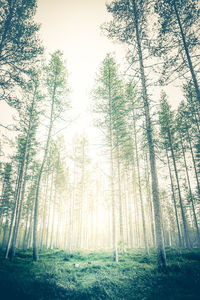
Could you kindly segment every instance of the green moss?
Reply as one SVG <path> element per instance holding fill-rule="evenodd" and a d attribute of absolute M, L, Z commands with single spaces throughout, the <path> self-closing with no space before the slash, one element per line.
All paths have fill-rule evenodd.
<path fill-rule="evenodd" d="M 168 264 L 167 273 L 162 273 L 158 271 L 156 264 L 156 253 L 154 249 L 150 249 L 150 256 L 146 257 L 143 249 L 133 249 L 119 255 L 119 263 L 112 262 L 112 253 L 108 251 L 91 252 L 87 251 L 79 251 L 71 254 L 59 249 L 47 250 L 40 251 L 40 259 L 37 263 L 32 261 L 32 254 L 31 249 L 25 252 L 21 251 L 17 251 L 15 260 L 13 262 L 4 259 L 2 251 L 0 254 L 0 287 L 2 300 L 13 299 L 30 299 L 47 300 L 68 299 L 72 300 L 77 299 L 81 300 L 86 299 L 143 300 L 157 300 L 155 299 L 170 300 L 199 299 L 200 289 L 200 249 L 195 249 L 191 251 L 183 249 L 166 249 Z"/>

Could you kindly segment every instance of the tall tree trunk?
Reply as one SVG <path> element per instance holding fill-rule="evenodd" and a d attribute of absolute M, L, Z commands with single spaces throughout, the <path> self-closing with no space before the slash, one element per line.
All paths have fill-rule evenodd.
<path fill-rule="evenodd" d="M 121 167 L 120 162 L 119 147 L 118 140 L 117 143 L 117 163 L 118 187 L 119 206 L 119 215 L 120 233 L 120 242 L 122 245 L 122 249 L 124 252 L 124 234 L 123 217 L 123 213 L 122 200 L 121 183 Z"/>
<path fill-rule="evenodd" d="M 51 135 L 52 128 L 53 126 L 54 106 L 55 101 L 56 83 L 54 85 L 52 97 L 51 102 L 51 109 L 49 126 L 48 135 L 45 148 L 44 154 L 41 166 L 39 171 L 37 184 L 35 202 L 34 216 L 33 233 L 33 260 L 36 261 L 39 259 L 38 250 L 38 238 L 37 234 L 38 226 L 38 214 L 39 202 L 39 198 L 40 184 L 43 171 L 45 165 L 48 152 Z"/>
<path fill-rule="evenodd" d="M 80 243 L 79 241 L 80 248 L 83 248 L 84 235 L 85 231 L 84 226 L 84 215 L 83 217 L 84 206 L 85 196 L 84 198 L 85 188 L 85 142 L 83 139 L 82 144 L 82 165 L 81 184 L 81 189 L 80 206 L 80 229 L 79 227 L 80 233 Z"/>
<path fill-rule="evenodd" d="M 110 150 L 110 154 L 111 172 L 111 190 L 112 208 L 112 231 L 113 249 L 113 260 L 116 262 L 118 262 L 118 252 L 117 245 L 116 228 L 116 210 L 115 203 L 114 186 L 114 173 L 113 158 L 112 147 Z"/>
<path fill-rule="evenodd" d="M 27 248 L 30 248 L 32 244 L 33 232 L 33 225 L 32 227 L 33 221 L 34 210 L 35 202 L 35 198 L 32 205 L 32 207 L 30 217 L 29 225 L 29 229 L 27 239 Z"/>
<path fill-rule="evenodd" d="M 73 184 L 70 202 L 70 215 L 69 232 L 69 252 L 72 253 L 73 246 L 73 242 L 74 228 L 75 227 L 74 220 L 74 209 L 75 197 L 75 193 L 76 177 L 76 169 L 75 162 L 74 160 L 73 169 Z"/>
<path fill-rule="evenodd" d="M 50 218 L 51 206 L 53 191 L 53 181 L 54 173 L 54 169 L 52 170 L 51 179 L 50 194 L 49 203 L 48 216 L 47 227 L 46 236 L 45 243 L 47 249 L 48 247 L 49 236 L 50 226 Z"/>
<path fill-rule="evenodd" d="M 137 52 L 139 60 L 142 89 L 142 94 L 144 106 L 146 126 L 148 144 L 149 148 L 149 153 L 151 170 L 152 188 L 154 208 L 154 212 L 156 232 L 157 254 L 157 260 L 159 268 L 164 269 L 166 268 L 166 258 L 163 239 L 162 224 L 160 204 L 159 198 L 158 183 L 157 176 L 156 163 L 154 145 L 152 134 L 152 127 L 149 108 L 149 103 L 146 86 L 146 80 L 144 71 L 143 58 L 142 50 L 141 45 L 141 39 L 138 24 L 138 11 L 135 0 L 131 0 L 133 8 L 134 21 L 134 25 L 136 33 L 137 47 Z"/>
<path fill-rule="evenodd" d="M 31 130 L 33 119 L 33 114 L 35 106 L 37 87 L 38 89 L 37 83 L 34 90 L 33 97 L 31 105 L 31 111 L 29 119 L 26 137 L 24 148 L 24 152 L 22 158 L 20 166 L 19 171 L 16 195 L 15 199 L 15 204 L 12 221 L 11 222 L 11 226 L 10 230 L 8 243 L 6 251 L 6 258 L 8 257 L 11 245 L 12 245 L 11 258 L 12 259 L 13 259 L 15 252 L 15 248 L 17 239 L 17 235 L 20 222 L 23 198 L 24 188 L 25 190 L 25 185 L 24 178 L 27 170 L 28 164 L 28 158 L 30 148 L 29 145 Z"/>
<path fill-rule="evenodd" d="M 113 250 L 113 260 L 116 262 L 118 262 L 118 252 L 117 245 L 116 226 L 116 213 L 114 187 L 114 168 L 113 149 L 113 130 L 112 109 L 112 105 L 111 86 L 111 82 L 110 67 L 109 70 L 109 79 L 108 77 L 109 83 L 109 92 L 108 90 L 109 96 L 109 134 L 110 144 L 109 146 L 110 150 L 110 154 L 111 182 L 110 181 L 111 186 L 111 190 L 112 210 L 112 232 Z"/>
<path fill-rule="evenodd" d="M 173 201 L 175 214 L 177 227 L 178 233 L 179 246 L 182 247 L 182 241 L 180 229 L 179 222 L 178 214 L 177 210 L 176 199 L 175 194 L 173 181 L 171 169 L 170 164 L 169 157 L 167 149 L 166 152 L 167 160 L 169 172 L 171 185 L 172 199 Z"/>
<path fill-rule="evenodd" d="M 150 186 L 149 174 L 149 170 L 148 159 L 146 151 L 145 152 L 144 154 L 145 158 L 145 162 L 146 166 L 145 171 L 146 187 L 147 193 L 147 198 L 149 206 L 149 211 L 151 227 L 152 239 L 152 243 L 155 248 L 156 243 L 155 242 L 155 231 L 154 226 L 155 228 L 154 219 L 153 211 L 152 198 Z"/>
<path fill-rule="evenodd" d="M 141 181 L 140 168 L 140 164 L 138 150 L 138 144 L 137 137 L 136 124 L 135 117 L 134 108 L 132 108 L 133 118 L 133 126 L 134 136 L 135 150 L 136 158 L 137 172 L 138 182 L 140 201 L 140 205 L 142 217 L 143 234 L 145 250 L 146 255 L 149 255 L 149 249 L 148 244 L 146 231 L 146 227 L 145 216 L 143 199 L 142 192 Z"/>
<path fill-rule="evenodd" d="M 8 231 L 8 217 L 6 214 L 6 218 L 5 223 L 3 227 L 3 236 L 1 246 L 1 248 L 4 248 L 6 244 L 6 239 Z"/>
<path fill-rule="evenodd" d="M 24 174 L 22 180 L 23 178 L 23 183 L 21 188 L 22 190 L 19 201 L 19 206 L 18 213 L 16 219 L 14 228 L 13 232 L 13 236 L 11 246 L 9 253 L 10 259 L 13 260 L 15 255 L 17 239 L 18 238 L 18 234 L 20 226 L 21 217 L 23 209 L 23 203 L 25 190 L 26 182 L 25 178 L 27 173 L 29 159 L 27 156 L 27 160 L 25 163 L 25 167 Z"/>
<path fill-rule="evenodd" d="M 53 206 L 52 205 L 53 211 L 52 222 L 51 229 L 50 244 L 50 249 L 54 248 L 53 247 L 53 238 L 54 234 L 55 220 L 56 205 L 57 195 L 57 191 L 56 189 L 54 193 Z"/>
<path fill-rule="evenodd" d="M 186 245 L 187 248 L 191 248 L 191 244 L 189 236 L 187 220 L 185 214 L 184 207 L 183 207 L 181 191 L 180 186 L 178 172 L 176 164 L 175 156 L 173 147 L 171 133 L 169 129 L 168 130 L 168 137 L 171 154 L 173 163 L 174 169 L 177 185 L 179 197 L 179 202 L 181 210 L 182 219 L 183 223 L 184 234 Z"/>
<path fill-rule="evenodd" d="M 139 211 L 138 210 L 138 199 L 136 189 L 136 178 L 135 163 L 133 163 L 132 172 L 132 178 L 133 194 L 134 204 L 135 226 L 135 240 L 136 247 L 140 247 L 141 246 L 140 229 Z"/>
<path fill-rule="evenodd" d="M 200 106 L 199 108 L 197 103 L 197 105 L 191 101 L 191 102 L 189 107 L 191 114 L 192 112 L 193 122 L 195 125 L 198 132 L 197 131 L 197 136 L 200 135 L 200 112 L 199 114 Z"/>
<path fill-rule="evenodd" d="M 44 236 L 46 224 L 46 216 L 47 206 L 48 190 L 49 182 L 48 177 L 49 177 L 47 173 L 46 182 L 46 186 L 45 197 L 43 211 L 43 216 L 42 218 L 43 220 L 41 232 L 40 247 L 41 249 L 44 245 Z"/>
<path fill-rule="evenodd" d="M 181 146 L 183 155 L 184 163 L 186 174 L 188 185 L 189 191 L 192 207 L 193 216 L 196 229 L 197 244 L 199 248 L 200 246 L 200 235 L 198 223 L 196 215 L 194 203 L 191 187 L 190 179 L 189 175 L 188 168 L 186 160 L 185 152 L 183 144 L 182 135 L 181 138 Z"/>
<path fill-rule="evenodd" d="M 127 182 L 127 195 L 128 211 L 129 226 L 130 238 L 130 247 L 133 248 L 133 222 L 132 209 L 132 205 L 131 201 L 129 185 L 130 184 L 129 171 L 128 169 L 126 173 L 128 175 L 126 176 Z"/>
<path fill-rule="evenodd" d="M 28 230 L 28 224 L 30 211 L 30 207 L 29 204 L 27 204 L 26 215 L 25 228 L 23 240 L 23 250 L 26 250 L 27 234 Z"/>
<path fill-rule="evenodd" d="M 15 202 L 11 218 L 9 233 L 8 241 L 7 244 L 6 248 L 5 257 L 7 260 L 10 249 L 10 248 L 12 241 L 13 235 L 15 224 L 16 218 L 18 213 L 19 205 L 19 194 L 20 180 L 21 176 L 20 175 L 22 171 L 21 167 L 18 172 L 18 176 L 16 184 L 15 197 Z"/>
<path fill-rule="evenodd" d="M 191 153 L 193 164 L 194 169 L 195 173 L 195 176 L 197 185 L 197 189 L 199 197 L 200 199 L 200 185 L 199 181 L 197 168 L 195 159 L 191 140 L 189 133 L 187 128 L 186 132 L 187 134 L 187 139 L 189 143 L 189 148 Z"/>
<path fill-rule="evenodd" d="M 59 216 L 60 218 L 59 213 L 59 206 L 58 208 L 58 214 L 57 221 L 56 236 L 56 248 L 60 247 L 59 246 L 59 240 L 60 242 L 59 237 L 60 224 L 60 220 Z"/>

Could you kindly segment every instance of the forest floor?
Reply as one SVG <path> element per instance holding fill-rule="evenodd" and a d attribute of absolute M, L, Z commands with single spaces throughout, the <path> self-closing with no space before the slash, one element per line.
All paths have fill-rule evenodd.
<path fill-rule="evenodd" d="M 14 261 L 5 260 L 3 256 L 3 252 L 0 253 L 0 296 L 1 300 L 19 300 L 49 300 L 68 299 L 73 300 L 78 299 L 82 300 L 86 299 L 103 300 L 109 299 L 118 300 L 185 300 L 200 299 L 200 249 L 194 249 L 192 251 L 181 249 L 166 249 L 168 265 L 166 273 L 159 272 L 156 265 L 156 254 L 154 250 L 151 250 L 150 256 L 146 257 L 143 250 L 130 250 L 123 254 L 119 254 L 119 263 L 112 262 L 112 256 L 111 252 L 88 252 L 86 251 L 76 252 L 72 255 L 64 251 L 56 249 L 40 251 L 40 260 L 33 263 L 31 249 L 25 252 L 18 250 Z"/>

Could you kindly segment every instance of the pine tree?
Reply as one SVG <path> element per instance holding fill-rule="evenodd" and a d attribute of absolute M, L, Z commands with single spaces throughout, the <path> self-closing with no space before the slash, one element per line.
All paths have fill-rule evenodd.
<path fill-rule="evenodd" d="M 9 238 L 6 251 L 6 259 L 9 255 L 12 260 L 14 258 L 17 239 L 23 207 L 24 193 L 25 192 L 26 178 L 27 171 L 30 166 L 30 162 L 33 157 L 36 153 L 34 148 L 36 144 L 35 139 L 36 132 L 38 125 L 39 103 L 42 99 L 40 90 L 39 81 L 39 72 L 35 71 L 31 73 L 31 77 L 28 83 L 24 88 L 23 92 L 24 98 L 26 101 L 24 105 L 20 109 L 20 120 L 19 127 L 20 133 L 18 137 L 18 151 L 16 156 L 16 160 L 18 163 L 18 175 L 16 187 L 15 198 L 15 208 L 14 208 L 10 231 Z"/>
<path fill-rule="evenodd" d="M 35 23 L 34 18 L 36 12 L 37 4 L 37 0 L 2 0 L 0 3 L 1 8 L 0 25 L 0 63 L 1 67 L 0 74 L 0 93 L 1 99 L 5 100 L 10 105 L 18 106 L 19 102 L 17 98 L 18 95 L 15 91 L 18 86 L 24 85 L 24 79 L 39 56 L 43 51 L 40 41 L 38 37 L 39 26 Z"/>
<path fill-rule="evenodd" d="M 50 141 L 54 124 L 56 120 L 68 106 L 68 102 L 66 98 L 68 92 L 66 79 L 66 68 L 63 59 L 63 55 L 61 51 L 57 50 L 51 56 L 49 63 L 45 68 L 46 76 L 46 80 L 47 96 L 51 105 L 50 110 L 48 132 L 43 157 L 39 171 L 37 185 L 35 201 L 34 217 L 33 234 L 33 259 L 38 261 L 38 238 L 37 234 L 38 226 L 38 216 L 39 198 L 40 184 L 42 176 L 43 171 L 46 163 L 47 157 L 49 150 Z"/>
<path fill-rule="evenodd" d="M 120 105 L 119 99 L 121 95 L 121 88 L 122 84 L 117 73 L 117 66 L 115 61 L 111 54 L 107 54 L 106 58 L 104 60 L 100 69 L 99 75 L 96 82 L 96 87 L 93 93 L 95 102 L 94 107 L 95 112 L 99 114 L 97 123 L 100 128 L 104 131 L 107 144 L 109 150 L 110 172 L 111 197 L 112 205 L 112 229 L 113 251 L 113 257 L 114 261 L 118 261 L 117 239 L 116 232 L 116 196 L 114 190 L 114 184 L 115 186 L 114 177 L 114 150 L 116 134 L 115 128 L 116 122 L 116 113 L 118 109 L 120 109 L 118 105 Z"/>
<path fill-rule="evenodd" d="M 1 247 L 5 247 L 6 243 L 6 240 L 8 232 L 9 224 L 11 220 L 11 218 L 13 207 L 14 188 L 13 183 L 13 175 L 12 164 L 11 162 L 6 162 L 8 163 L 5 163 L 2 172 L 1 170 L 2 189 L 0 201 L 0 218 L 1 222 L 0 225 L 3 230 L 3 238 L 1 242 Z"/>
<path fill-rule="evenodd" d="M 174 72 L 178 72 L 180 77 L 185 78 L 189 71 L 192 80 L 199 105 L 200 105 L 200 91 L 197 74 L 198 68 L 198 51 L 199 43 L 198 26 L 197 26 L 199 15 L 199 8 L 197 0 L 157 0 L 155 3 L 155 12 L 159 15 L 158 19 L 159 25 L 159 33 L 157 39 L 159 44 L 155 46 L 155 55 L 161 56 L 164 60 L 163 79 L 172 79 Z"/>
<path fill-rule="evenodd" d="M 187 148 L 186 144 L 187 140 L 187 135 L 189 123 L 188 120 L 187 115 L 185 115 L 184 106 L 183 101 L 179 106 L 177 115 L 176 116 L 176 128 L 179 136 L 180 142 L 180 146 L 182 151 L 184 164 L 186 175 L 188 188 L 190 203 L 191 201 L 193 215 L 195 227 L 196 229 L 197 245 L 200 246 L 200 235 L 198 222 L 196 213 L 191 185 L 191 180 L 186 156 Z M 198 176 L 195 171 L 197 182 L 197 190 L 199 190 L 199 183 Z M 196 163 L 194 160 L 193 163 L 196 167 Z"/>
<path fill-rule="evenodd" d="M 188 248 L 192 247 L 191 246 L 188 227 L 188 224 L 183 203 L 183 198 L 182 198 L 180 182 L 179 175 L 177 167 L 175 151 L 175 137 L 174 118 L 173 113 L 171 110 L 170 106 L 167 101 L 167 97 L 165 93 L 162 93 L 161 97 L 160 106 L 159 117 L 160 129 L 161 135 L 164 141 L 166 151 L 170 151 L 173 163 L 176 180 L 178 190 L 179 198 L 179 204 L 181 209 L 181 213 L 184 231 L 184 236 L 187 249 Z"/>
<path fill-rule="evenodd" d="M 162 224 L 160 208 L 158 185 L 157 172 L 156 165 L 155 148 L 153 136 L 152 121 L 151 122 L 149 99 L 147 88 L 147 81 L 144 70 L 144 40 L 146 36 L 146 16 L 149 11 L 149 2 L 142 0 L 132 0 L 128 1 L 117 0 L 119 1 L 114 1 L 107 5 L 107 9 L 113 16 L 113 20 L 104 27 L 107 34 L 110 38 L 114 38 L 120 41 L 127 43 L 128 45 L 133 44 L 137 52 L 137 57 L 139 65 L 140 83 L 141 81 L 142 90 L 141 88 L 144 110 L 145 120 L 145 124 L 149 149 L 149 153 L 151 170 L 152 188 L 154 207 L 154 212 L 156 232 L 157 254 L 158 263 L 159 267 L 165 269 L 166 265 L 166 259 L 164 246 L 162 232 Z"/>
<path fill-rule="evenodd" d="M 137 123 L 138 121 L 141 116 L 137 110 L 136 112 L 136 107 L 142 104 L 139 101 L 135 83 L 129 82 L 128 83 L 126 87 L 126 100 L 128 108 L 126 109 L 129 111 L 130 117 L 130 130 L 132 134 L 133 142 L 133 144 L 135 148 L 135 163 L 134 161 L 137 172 L 137 177 L 139 192 L 140 205 L 142 218 L 143 235 L 146 255 L 149 255 L 149 248 L 147 238 L 147 229 L 145 216 L 144 203 L 144 197 L 142 191 L 142 183 L 140 154 L 141 152 L 139 148 L 138 133 L 138 129 Z"/>

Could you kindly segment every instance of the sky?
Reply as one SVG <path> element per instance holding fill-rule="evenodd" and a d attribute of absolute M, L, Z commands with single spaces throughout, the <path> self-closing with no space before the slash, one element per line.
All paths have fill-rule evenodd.
<path fill-rule="evenodd" d="M 94 83 L 95 77 L 104 58 L 107 52 L 111 52 L 115 53 L 116 60 L 121 66 L 125 65 L 125 49 L 123 45 L 115 44 L 102 34 L 100 27 L 104 22 L 109 21 L 111 17 L 106 10 L 105 0 L 38 0 L 38 9 L 35 17 L 36 21 L 41 24 L 40 35 L 47 54 L 59 49 L 63 51 L 66 62 L 69 75 L 69 87 L 72 91 L 69 96 L 72 107 L 71 115 L 76 121 L 72 122 L 67 128 L 60 131 L 69 142 L 75 134 L 86 134 L 90 140 L 90 143 L 94 145 L 99 143 L 98 141 L 99 131 L 94 127 L 93 116 L 90 110 L 92 102 L 90 94 Z M 0 116 L 1 122 L 5 125 L 12 123 L 12 116 L 13 110 L 7 107 L 6 104 L 0 104 Z M 175 87 L 171 86 L 168 90 L 169 97 L 172 104 L 176 103 L 179 96 L 179 92 Z M 59 129 L 66 127 L 64 122 Z M 69 117 L 69 112 L 66 116 L 67 121 Z"/>
<path fill-rule="evenodd" d="M 70 96 L 71 104 L 73 108 L 73 118 L 77 119 L 67 129 L 62 132 L 68 140 L 76 133 L 86 133 L 92 144 L 98 143 L 97 141 L 99 133 L 94 127 L 93 116 L 90 110 L 92 100 L 90 94 L 94 83 L 95 77 L 101 63 L 105 57 L 106 53 L 111 52 L 115 53 L 116 60 L 122 66 L 126 64 L 125 57 L 125 49 L 124 45 L 114 43 L 102 34 L 100 27 L 103 23 L 108 21 L 112 18 L 106 9 L 105 0 L 38 0 L 38 9 L 36 19 L 41 25 L 41 29 L 40 34 L 47 52 L 52 52 L 58 49 L 64 51 L 64 56 L 67 62 L 67 66 L 69 74 L 69 86 L 72 90 Z M 180 90 L 172 85 L 167 91 L 169 95 L 169 99 L 174 107 L 180 97 Z M 159 100 L 160 94 L 159 89 L 156 96 Z"/>
<path fill-rule="evenodd" d="M 69 86 L 72 91 L 69 96 L 73 110 L 73 114 L 76 121 L 69 126 L 70 128 L 63 132 L 64 135 L 72 135 L 76 133 L 87 133 L 94 144 L 98 132 L 93 125 L 93 118 L 90 111 L 92 99 L 90 94 L 94 84 L 95 77 L 100 65 L 104 58 L 107 52 L 114 52 L 119 63 L 123 63 L 125 54 L 124 48 L 120 45 L 115 45 L 104 36 L 101 32 L 100 26 L 111 18 L 107 12 L 104 0 L 38 0 L 38 9 L 36 19 L 41 25 L 41 37 L 47 52 L 51 53 L 57 49 L 63 50 L 66 61 L 69 74 Z"/>

